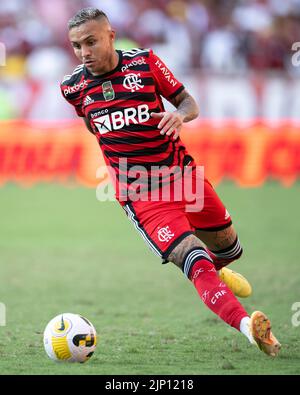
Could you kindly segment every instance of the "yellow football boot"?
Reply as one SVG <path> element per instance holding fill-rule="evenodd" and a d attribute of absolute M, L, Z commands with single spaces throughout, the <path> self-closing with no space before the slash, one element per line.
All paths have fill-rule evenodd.
<path fill-rule="evenodd" d="M 276 357 L 281 349 L 281 345 L 274 335 L 272 334 L 271 329 L 271 325 L 270 321 L 267 316 L 263 313 L 259 311 L 256 311 L 252 313 L 249 324 L 250 332 L 253 338 L 259 349 L 268 355 L 272 357 Z"/>
<path fill-rule="evenodd" d="M 225 267 L 219 271 L 219 277 L 228 287 L 234 294 L 236 296 L 243 298 L 245 298 L 251 295 L 252 291 L 251 285 L 249 283 L 245 277 L 238 273 L 232 270 Z"/>

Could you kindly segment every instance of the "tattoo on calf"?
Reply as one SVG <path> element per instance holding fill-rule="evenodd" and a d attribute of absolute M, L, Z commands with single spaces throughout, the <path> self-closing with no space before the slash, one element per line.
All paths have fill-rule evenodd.
<path fill-rule="evenodd" d="M 189 235 L 178 244 L 170 254 L 167 259 L 168 259 L 168 261 L 172 262 L 181 269 L 182 268 L 183 260 L 188 251 L 196 247 L 204 247 L 204 244 L 194 235 Z"/>
<path fill-rule="evenodd" d="M 231 226 L 223 230 L 211 232 L 199 231 L 198 229 L 196 232 L 196 236 L 206 244 L 209 249 L 213 251 L 220 250 L 227 248 L 232 245 L 235 241 L 237 237 L 236 231 L 234 229 L 232 225 Z"/>

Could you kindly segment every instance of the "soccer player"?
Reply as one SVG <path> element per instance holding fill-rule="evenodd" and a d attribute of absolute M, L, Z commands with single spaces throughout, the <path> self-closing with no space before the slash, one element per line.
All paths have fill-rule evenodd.
<path fill-rule="evenodd" d="M 75 109 L 79 117 L 83 118 L 88 129 L 97 138 L 107 165 L 112 171 L 116 181 L 116 196 L 131 221 L 152 250 L 165 262 L 174 262 L 194 285 L 204 303 L 225 322 L 245 335 L 251 343 L 255 344 L 269 356 L 277 356 L 281 346 L 272 333 L 270 321 L 264 313 L 256 311 L 250 316 L 235 296 L 246 297 L 251 293 L 251 286 L 244 277 L 224 267 L 241 256 L 242 248 L 228 212 L 207 179 L 199 174 L 196 164 L 185 148 L 179 136 L 183 124 L 198 117 L 198 108 L 195 101 L 164 63 L 151 49 L 116 50 L 114 46 L 115 34 L 105 13 L 95 8 L 85 8 L 68 21 L 69 38 L 75 54 L 81 63 L 71 74 L 64 77 L 61 86 L 63 96 Z M 155 192 L 160 191 L 167 185 L 175 185 L 182 175 L 187 173 L 194 189 L 201 182 L 204 197 L 195 195 L 193 209 L 187 209 L 191 200 L 185 196 L 177 200 L 175 191 L 170 192 L 168 198 L 150 199 L 147 188 L 150 184 Z M 164 111 L 162 96 L 175 106 L 175 111 Z M 136 167 L 141 168 L 142 177 L 137 177 Z M 139 200 L 133 191 L 141 193 Z"/>

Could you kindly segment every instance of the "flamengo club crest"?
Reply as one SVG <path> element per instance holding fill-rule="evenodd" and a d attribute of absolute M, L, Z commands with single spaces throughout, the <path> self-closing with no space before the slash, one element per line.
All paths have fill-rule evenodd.
<path fill-rule="evenodd" d="M 102 84 L 102 88 L 103 94 L 105 101 L 110 101 L 114 99 L 115 98 L 115 94 L 111 81 L 107 81 Z"/>
<path fill-rule="evenodd" d="M 174 232 L 173 234 L 167 225 L 166 227 L 160 228 L 158 231 L 158 237 L 159 241 L 163 242 L 167 242 L 173 238 L 174 236 Z"/>
<path fill-rule="evenodd" d="M 140 73 L 137 74 L 131 73 L 124 78 L 123 86 L 127 89 L 132 91 L 131 92 L 137 91 L 145 86 L 141 84 Z"/>

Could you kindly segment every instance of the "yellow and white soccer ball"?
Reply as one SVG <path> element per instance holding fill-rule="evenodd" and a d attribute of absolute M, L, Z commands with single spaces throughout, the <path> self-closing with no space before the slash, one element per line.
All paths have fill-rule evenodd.
<path fill-rule="evenodd" d="M 67 313 L 62 313 L 53 318 L 47 325 L 44 332 L 44 345 L 46 353 L 51 359 L 56 361 L 77 362 L 83 363 L 90 359 L 94 352 L 97 344 L 97 336 L 95 328 L 89 320 L 77 314 Z"/>

